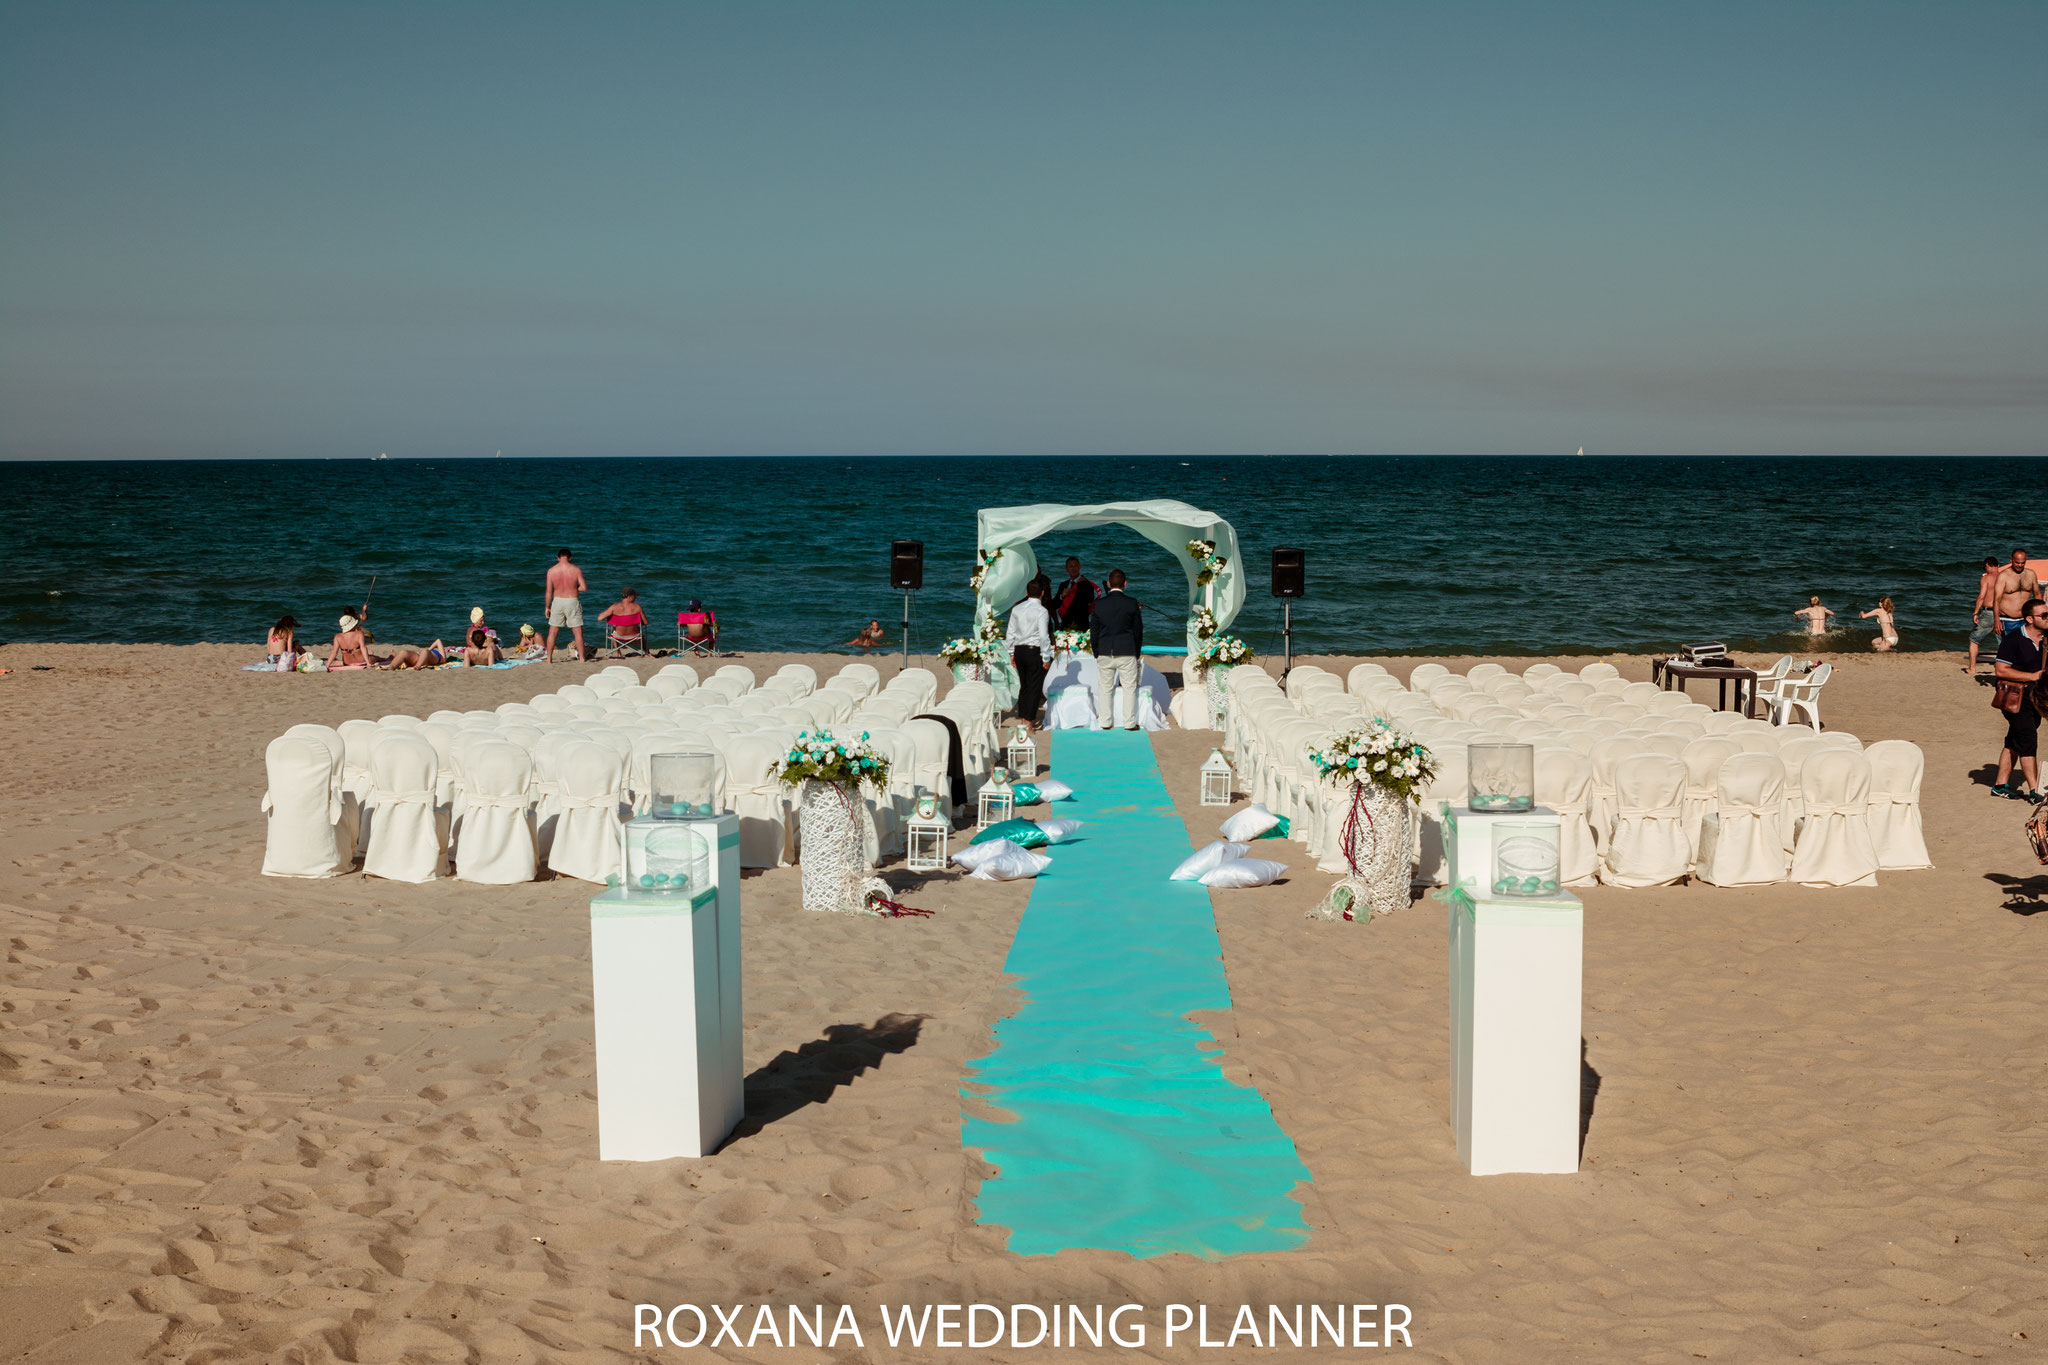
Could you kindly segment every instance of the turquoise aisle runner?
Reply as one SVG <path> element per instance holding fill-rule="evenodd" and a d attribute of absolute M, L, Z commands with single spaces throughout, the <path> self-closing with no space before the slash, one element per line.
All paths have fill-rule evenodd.
<path fill-rule="evenodd" d="M 1011 1228 L 1010 1250 L 1030 1256 L 1080 1247 L 1119 1250 L 1143 1257 L 1179 1252 L 1208 1256 L 1295 1248 L 1309 1232 L 1292 1189 L 1311 1176 L 1258 1092 L 1223 1076 L 1210 1033 L 1185 1018 L 1192 1011 L 1228 1009 L 1231 1003 L 1207 891 L 1197 883 L 1171 883 L 1166 875 L 1191 850 L 1145 733 L 1058 732 L 1053 739 L 1052 774 L 1073 786 L 1077 799 L 1031 812 L 1041 818 L 1076 816 L 1087 822 L 1076 843 L 1049 849 L 1054 866 L 1036 880 L 1006 963 L 1028 998 L 1022 1010 L 995 1026 L 993 1053 L 969 1066 L 969 1080 L 991 1089 L 981 1100 L 1013 1121 L 965 1117 L 962 1138 L 1000 1170 L 979 1189 L 980 1221 Z"/>

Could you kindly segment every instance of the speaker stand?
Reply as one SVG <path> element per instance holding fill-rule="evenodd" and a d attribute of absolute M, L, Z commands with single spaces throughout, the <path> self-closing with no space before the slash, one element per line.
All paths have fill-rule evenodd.
<path fill-rule="evenodd" d="M 905 588 L 904 595 L 902 626 L 902 638 L 904 667 L 908 667 L 909 655 L 911 608 L 911 590 Z"/>
<path fill-rule="evenodd" d="M 1283 599 L 1283 670 L 1279 680 L 1284 687 L 1288 672 L 1291 671 L 1291 599 Z"/>

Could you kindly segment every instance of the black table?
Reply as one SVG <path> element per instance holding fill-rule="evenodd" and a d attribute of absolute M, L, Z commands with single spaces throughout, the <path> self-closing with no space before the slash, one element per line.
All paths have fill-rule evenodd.
<path fill-rule="evenodd" d="M 1695 678 L 1715 680 L 1720 684 L 1716 710 L 1728 710 L 1728 682 L 1735 681 L 1736 707 L 1744 716 L 1753 716 L 1756 688 L 1760 675 L 1755 669 L 1736 666 L 1708 666 L 1661 658 L 1652 658 L 1652 680 L 1666 690 L 1671 690 L 1674 685 L 1683 693 L 1686 683 Z"/>

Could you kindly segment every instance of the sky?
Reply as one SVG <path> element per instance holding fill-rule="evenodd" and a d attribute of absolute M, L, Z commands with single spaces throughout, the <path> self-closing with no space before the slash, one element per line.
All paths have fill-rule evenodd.
<path fill-rule="evenodd" d="M 1249 453 L 2045 454 L 2048 434 L 2048 4 L 1288 3 L 687 3 L 117 4 L 0 2 L 0 458 Z"/>

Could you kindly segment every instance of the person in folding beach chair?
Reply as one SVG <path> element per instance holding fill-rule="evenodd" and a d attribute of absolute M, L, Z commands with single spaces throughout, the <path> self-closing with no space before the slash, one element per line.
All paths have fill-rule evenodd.
<path fill-rule="evenodd" d="M 706 656 L 715 656 L 718 626 L 715 612 L 705 609 L 699 599 L 691 598 L 687 608 L 677 613 L 678 650 Z"/>
<path fill-rule="evenodd" d="M 630 586 L 623 590 L 621 599 L 605 609 L 599 616 L 607 625 L 605 648 L 609 657 L 647 654 L 646 637 L 647 617 L 637 598 L 637 591 Z"/>

